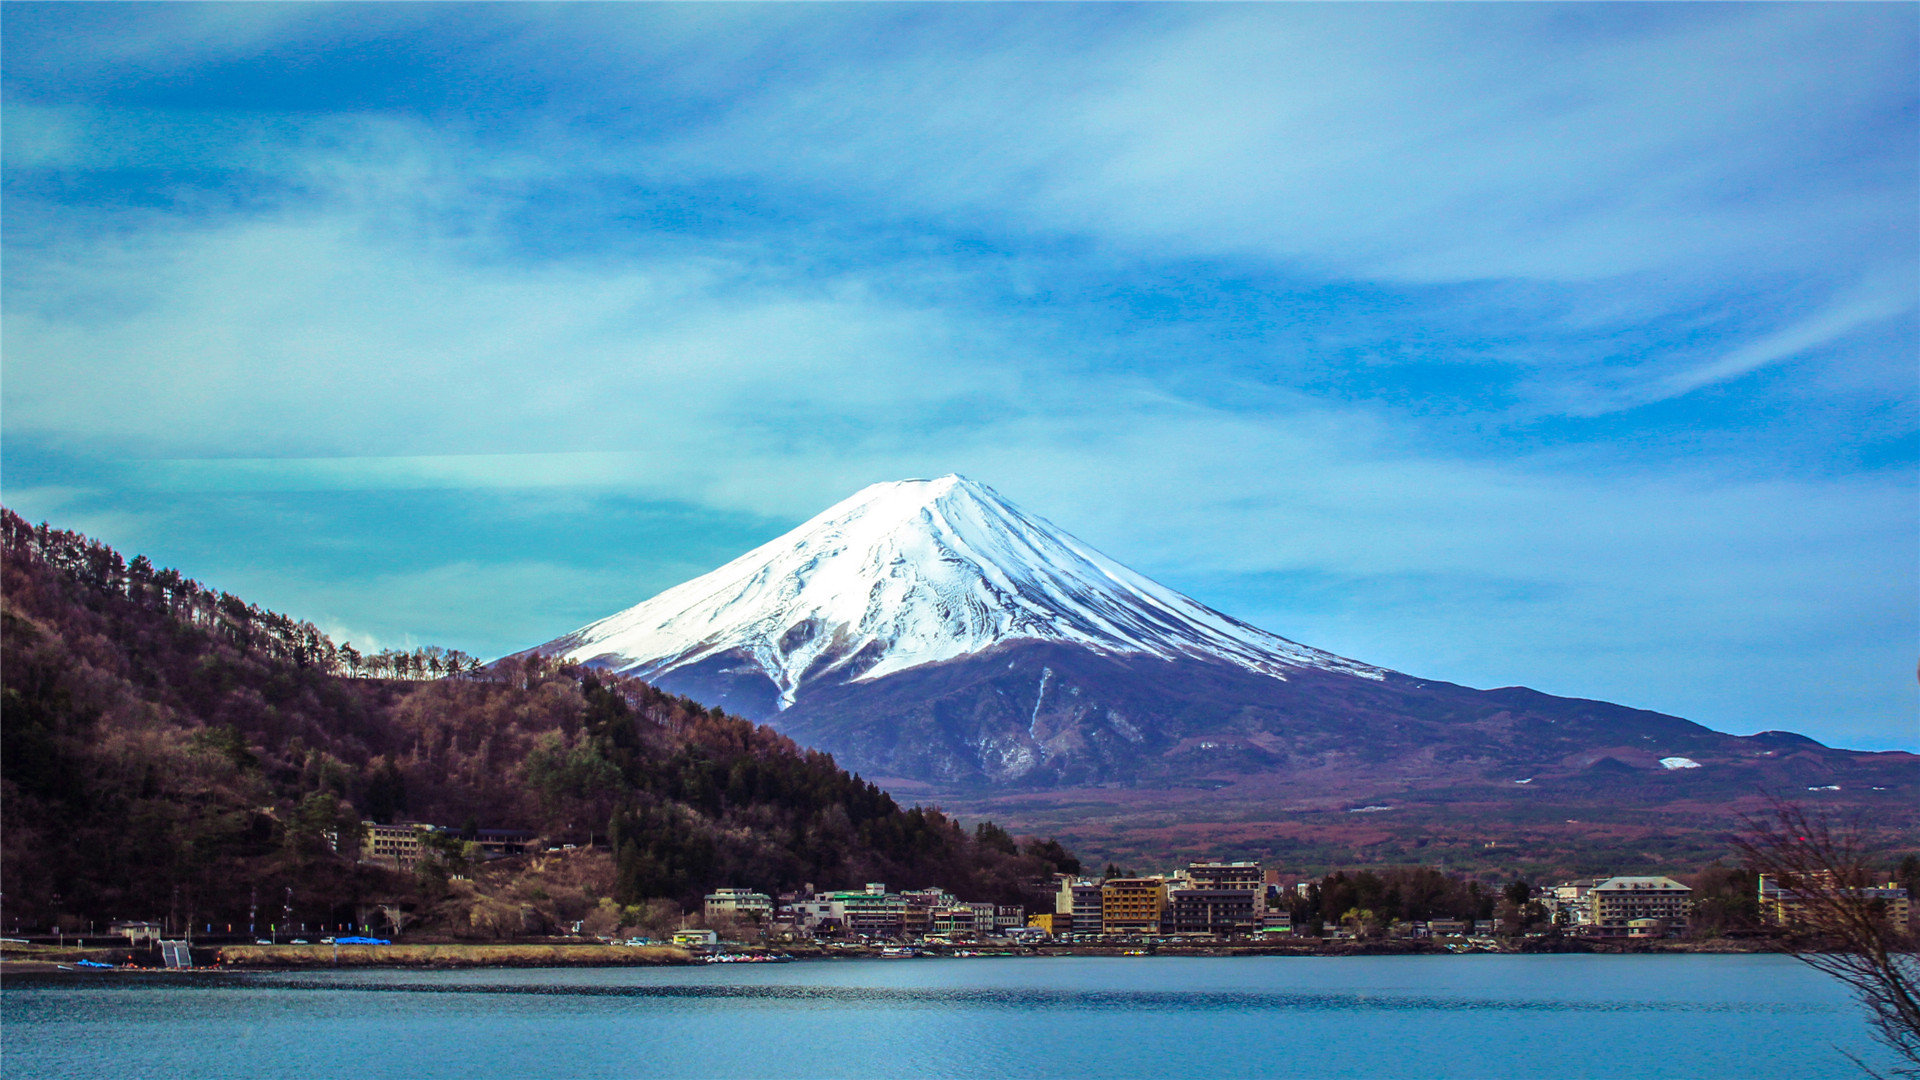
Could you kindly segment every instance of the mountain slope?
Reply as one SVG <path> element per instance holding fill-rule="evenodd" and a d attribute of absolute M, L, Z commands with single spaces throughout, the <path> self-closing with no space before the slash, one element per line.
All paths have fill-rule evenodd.
<path fill-rule="evenodd" d="M 540 647 L 539 652 L 645 677 L 699 668 L 721 658 L 729 674 L 756 670 L 770 683 L 775 708 L 789 708 L 807 686 L 877 679 L 918 666 L 975 654 L 1006 641 L 1064 641 L 1098 653 L 1217 661 L 1283 679 L 1289 671 L 1310 667 L 1379 679 L 1384 671 L 1300 645 L 1223 615 L 1121 566 L 1043 520 L 1024 514 L 983 484 L 951 476 L 872 485 L 784 535 L 707 574 Z"/>
<path fill-rule="evenodd" d="M 349 678 L 341 649 L 316 630 L 69 532 L 34 526 L 0 508 L 0 872 L 9 924 L 156 917 L 245 925 L 252 895 L 285 897 L 300 922 L 339 923 L 374 901 L 439 914 L 444 932 L 490 935 L 577 920 L 596 905 L 670 899 L 675 914 L 718 885 L 777 889 L 879 880 L 910 887 L 935 884 L 1010 903 L 1024 882 L 1072 861 L 1058 846 L 1030 842 L 1023 851 L 999 831 L 967 833 L 937 810 L 903 809 L 883 790 L 769 729 L 625 678 L 536 657 L 435 680 Z M 518 830 L 583 846 L 614 837 L 597 894 L 555 895 L 545 914 L 523 926 L 517 906 L 504 930 L 462 886 L 358 862 L 358 831 L 364 818 Z"/>
<path fill-rule="evenodd" d="M 1217 789 L 1221 799 L 1286 792 L 1332 805 L 1415 790 L 1488 791 L 1496 801 L 1555 792 L 1571 798 L 1728 798 L 1764 789 L 1916 793 L 1913 754 L 1852 754 L 1788 735 L 1733 737 L 1674 716 L 1514 688 L 1486 691 L 1409 676 L 1313 649 L 1232 619 L 1127 569 L 971 480 L 949 477 L 874 485 L 727 565 L 532 651 L 632 674 L 752 716 L 890 783 L 951 798 L 1092 787 Z"/>

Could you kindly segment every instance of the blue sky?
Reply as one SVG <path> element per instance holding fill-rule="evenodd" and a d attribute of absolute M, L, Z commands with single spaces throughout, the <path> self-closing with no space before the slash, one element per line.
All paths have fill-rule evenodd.
<path fill-rule="evenodd" d="M 1920 253 L 1920 7 L 1909 5 L 597 5 L 5 4 L 0 488 L 19 513 L 86 531 L 369 646 L 434 642 L 490 656 L 541 642 L 717 565 L 873 481 L 958 471 L 983 481 L 1126 563 L 1227 612 L 1303 642 L 1426 677 L 1618 700 L 1740 732 L 1789 727 L 1842 746 L 1920 748 L 1914 660 L 1920 644 Z"/>

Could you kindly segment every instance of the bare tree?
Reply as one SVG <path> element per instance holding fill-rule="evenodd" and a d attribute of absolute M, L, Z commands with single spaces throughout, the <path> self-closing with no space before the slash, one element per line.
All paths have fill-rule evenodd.
<path fill-rule="evenodd" d="M 1752 868 L 1776 884 L 1775 911 L 1790 927 L 1789 946 L 1796 958 L 1846 984 L 1867 1009 L 1873 1036 L 1903 1061 L 1893 1075 L 1920 1078 L 1920 954 L 1920 944 L 1909 925 L 1893 917 L 1886 899 L 1875 894 L 1876 875 L 1858 827 L 1832 827 L 1825 817 L 1810 815 L 1797 805 L 1776 801 L 1769 816 L 1745 819 L 1748 833 L 1734 842 Z M 1866 1072 L 1879 1075 L 1855 1058 Z"/>

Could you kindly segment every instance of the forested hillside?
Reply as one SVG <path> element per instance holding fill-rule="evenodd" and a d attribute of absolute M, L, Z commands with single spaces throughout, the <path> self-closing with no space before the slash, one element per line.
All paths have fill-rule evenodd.
<path fill-rule="evenodd" d="M 601 900 L 629 909 L 655 898 L 688 905 L 721 884 L 778 889 L 880 880 L 904 887 L 938 884 L 975 898 L 1014 900 L 1023 882 L 1075 864 L 1056 843 L 1015 840 L 987 824 L 969 833 L 935 809 L 901 809 L 888 794 L 773 731 L 638 682 L 534 657 L 488 668 L 443 649 L 363 656 L 302 624 L 72 533 L 31 526 L 10 511 L 0 511 L 4 558 L 0 725 L 0 855 L 6 928 L 68 920 L 167 916 L 198 922 L 244 922 L 251 897 L 267 897 L 276 913 L 289 886 L 299 920 L 347 921 L 373 903 L 430 913 L 460 931 L 459 845 L 409 876 L 356 862 L 362 820 L 418 820 L 464 829 L 523 828 L 556 842 L 611 844 L 612 875 Z"/>

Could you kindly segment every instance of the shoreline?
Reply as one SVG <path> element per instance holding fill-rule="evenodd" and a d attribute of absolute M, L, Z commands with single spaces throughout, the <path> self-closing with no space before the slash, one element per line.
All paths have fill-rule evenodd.
<path fill-rule="evenodd" d="M 232 945 L 194 949 L 195 972 L 358 969 L 432 970 L 703 966 L 706 958 L 676 946 L 636 946 L 590 943 L 405 943 L 390 945 Z M 1429 941 L 1143 944 L 1069 944 L 1008 948 L 923 950 L 912 959 L 983 959 L 1085 957 L 1347 957 L 1508 955 L 1724 955 L 1785 952 L 1777 943 L 1763 940 L 1721 939 L 1702 941 L 1598 941 L 1564 937 L 1505 943 L 1437 944 Z M 0 956 L 0 975 L 62 972 L 104 973 L 106 969 L 73 967 L 80 958 L 111 964 L 114 971 L 167 971 L 143 952 L 120 948 L 47 950 L 39 955 L 21 955 L 21 950 Z M 782 954 L 794 961 L 869 960 L 895 962 L 901 958 L 883 957 L 878 946 L 793 945 L 782 948 L 751 948 L 732 955 Z"/>

